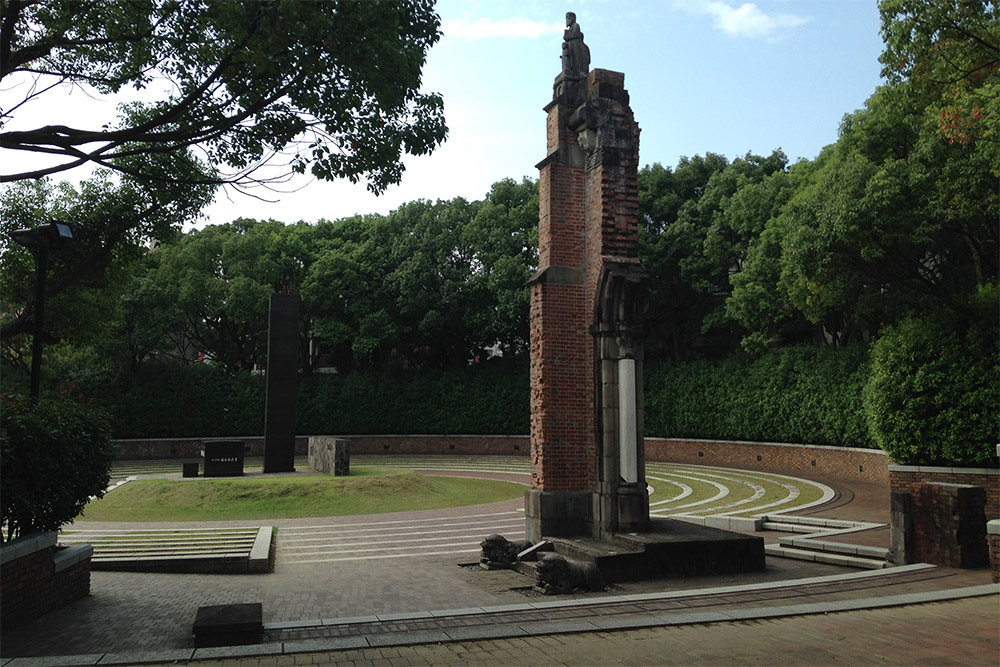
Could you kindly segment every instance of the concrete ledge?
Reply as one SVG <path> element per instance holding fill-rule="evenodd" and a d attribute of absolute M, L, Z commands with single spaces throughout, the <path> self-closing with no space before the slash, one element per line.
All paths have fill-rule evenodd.
<path fill-rule="evenodd" d="M 58 534 L 55 530 L 50 532 L 37 533 L 18 538 L 0 548 L 0 564 L 5 564 L 12 561 L 56 545 L 58 540 Z"/>
<path fill-rule="evenodd" d="M 250 551 L 247 568 L 249 573 L 267 573 L 269 570 L 269 562 L 270 552 L 273 530 L 273 526 L 264 526 L 259 529 Z"/>
<path fill-rule="evenodd" d="M 68 547 L 56 553 L 54 560 L 55 572 L 59 572 L 79 563 L 91 559 L 94 552 L 93 546 L 89 544 L 81 544 Z"/>
<path fill-rule="evenodd" d="M 671 518 L 680 520 L 697 525 L 728 530 L 750 532 L 758 532 L 762 530 L 764 519 L 763 517 L 733 517 L 717 515 L 702 516 L 690 515 L 670 515 Z"/>
<path fill-rule="evenodd" d="M 929 473 L 966 475 L 977 475 L 1000 476 L 1000 468 L 975 468 L 953 467 L 919 466 L 913 466 L 890 464 L 887 469 L 892 472 L 908 472 Z"/>
<path fill-rule="evenodd" d="M 1000 519 L 996 520 L 991 520 L 987 522 L 987 533 L 991 535 L 1000 535 Z"/>

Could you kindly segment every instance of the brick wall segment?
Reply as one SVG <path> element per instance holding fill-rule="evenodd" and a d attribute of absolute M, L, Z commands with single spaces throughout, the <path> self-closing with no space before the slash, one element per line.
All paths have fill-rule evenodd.
<path fill-rule="evenodd" d="M 64 550 L 57 545 L 57 535 L 54 531 L 19 538 L 0 547 L 0 623 L 6 631 L 88 595 L 90 591 L 90 557 L 93 548 L 75 549 L 74 557 L 67 559 L 57 565 L 57 559 Z"/>
<path fill-rule="evenodd" d="M 985 493 L 985 514 L 987 520 L 1000 518 L 1000 469 L 988 468 L 963 468 L 916 466 L 905 466 L 892 464 L 887 467 L 891 490 L 915 492 L 920 485 L 928 483 L 944 483 L 965 485 L 984 488 Z"/>

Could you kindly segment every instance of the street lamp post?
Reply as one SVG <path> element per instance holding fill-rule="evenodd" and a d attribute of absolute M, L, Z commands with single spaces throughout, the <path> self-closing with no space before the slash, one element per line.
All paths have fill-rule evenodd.
<path fill-rule="evenodd" d="M 32 361 L 30 385 L 30 399 L 37 404 L 39 397 L 42 354 L 43 322 L 48 256 L 50 250 L 57 249 L 73 238 L 72 231 L 68 224 L 57 221 L 53 221 L 33 229 L 20 229 L 9 234 L 14 241 L 32 251 L 36 260 L 36 285 L 34 327 L 32 346 Z"/>

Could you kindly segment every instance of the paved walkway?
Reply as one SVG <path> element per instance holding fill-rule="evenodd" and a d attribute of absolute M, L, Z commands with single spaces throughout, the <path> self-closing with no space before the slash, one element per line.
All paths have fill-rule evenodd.
<path fill-rule="evenodd" d="M 0 665 L 47 664 L 131 664 L 226 659 L 228 664 L 474 664 L 484 662 L 499 664 L 820 664 L 874 662 L 953 664 L 1000 664 L 1000 587 L 989 583 L 990 573 L 923 566 L 871 571 L 769 557 L 767 573 L 621 584 L 606 593 L 550 598 L 532 595 L 529 580 L 511 572 L 487 572 L 458 564 L 476 560 L 474 551 L 467 556 L 422 554 L 421 536 L 397 532 L 397 557 L 385 558 L 382 544 L 343 560 L 304 557 L 291 540 L 295 535 L 328 539 L 316 532 L 323 525 L 336 525 L 335 533 L 369 529 L 373 525 L 453 527 L 486 515 L 503 522 L 523 504 L 519 500 L 476 507 L 378 516 L 269 521 L 290 537 L 288 550 L 281 550 L 273 575 L 211 575 L 93 572 L 90 597 L 3 635 Z M 261 645 L 220 649 L 192 649 L 191 625 L 199 605 L 262 601 L 266 635 Z M 885 523 L 888 517 L 888 491 L 834 480 L 820 480 L 836 491 L 829 504 L 805 511 L 815 516 Z M 880 543 L 875 535 L 860 538 Z"/>

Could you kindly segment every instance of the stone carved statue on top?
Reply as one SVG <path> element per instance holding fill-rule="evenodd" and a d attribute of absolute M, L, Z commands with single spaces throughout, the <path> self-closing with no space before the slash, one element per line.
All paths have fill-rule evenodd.
<path fill-rule="evenodd" d="M 589 48 L 583 41 L 584 36 L 573 12 L 567 12 L 566 17 L 566 28 L 564 32 L 564 40 L 562 48 L 562 72 L 564 76 L 575 78 L 585 78 L 589 72 L 590 60 Z"/>

